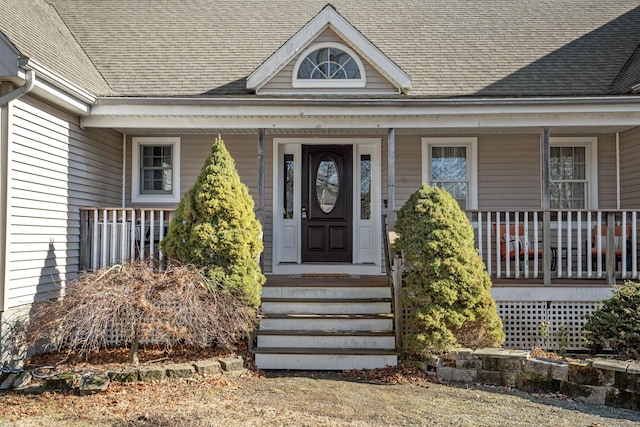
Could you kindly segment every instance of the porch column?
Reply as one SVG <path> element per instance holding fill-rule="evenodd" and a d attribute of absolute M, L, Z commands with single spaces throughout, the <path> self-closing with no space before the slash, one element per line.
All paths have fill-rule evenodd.
<path fill-rule="evenodd" d="M 547 125 L 541 128 L 541 161 L 542 197 L 541 204 L 543 211 L 543 279 L 545 285 L 551 285 L 551 243 L 550 238 L 551 234 L 550 227 L 550 155 L 549 129 Z"/>
<path fill-rule="evenodd" d="M 264 129 L 259 129 L 258 142 L 258 188 L 257 213 L 257 218 L 262 226 L 264 237 L 265 204 L 265 160 L 264 156 L 265 150 L 265 146 Z M 260 256 L 260 266 L 262 270 L 264 266 L 264 257 Z"/>
<path fill-rule="evenodd" d="M 388 163 L 388 177 L 387 179 L 388 183 L 387 198 L 388 202 L 387 207 L 387 219 L 390 231 L 395 229 L 396 216 L 395 195 L 395 129 L 391 128 L 388 131 L 388 138 L 387 143 L 388 151 L 387 155 Z"/>

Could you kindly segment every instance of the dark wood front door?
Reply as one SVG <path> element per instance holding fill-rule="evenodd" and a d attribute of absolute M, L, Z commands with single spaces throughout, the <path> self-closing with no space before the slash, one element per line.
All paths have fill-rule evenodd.
<path fill-rule="evenodd" d="M 302 151 L 303 162 L 302 173 L 302 262 L 352 262 L 352 145 L 304 145 Z"/>

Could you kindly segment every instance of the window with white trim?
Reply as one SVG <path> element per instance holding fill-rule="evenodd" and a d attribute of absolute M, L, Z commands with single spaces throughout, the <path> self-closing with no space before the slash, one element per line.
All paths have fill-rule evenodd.
<path fill-rule="evenodd" d="M 550 138 L 550 209 L 586 209 L 597 206 L 597 160 L 594 155 L 596 138 Z"/>
<path fill-rule="evenodd" d="M 149 203 L 178 202 L 180 198 L 180 138 L 172 137 L 133 137 L 132 160 L 132 201 Z"/>
<path fill-rule="evenodd" d="M 446 189 L 457 201 L 462 209 L 477 209 L 477 137 L 467 138 L 422 138 L 423 171 L 422 176 L 424 183 Z"/>
<path fill-rule="evenodd" d="M 294 67 L 292 82 L 293 87 L 320 88 L 331 88 L 335 87 L 348 88 L 365 87 L 365 73 L 363 63 L 355 52 L 346 46 L 335 43 L 318 43 L 307 49 L 300 55 Z"/>

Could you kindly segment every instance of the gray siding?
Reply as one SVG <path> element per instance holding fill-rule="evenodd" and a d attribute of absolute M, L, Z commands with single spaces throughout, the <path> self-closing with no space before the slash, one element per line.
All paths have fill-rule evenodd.
<path fill-rule="evenodd" d="M 640 126 L 620 134 L 621 192 L 621 208 L 626 209 L 636 209 L 640 208 L 640 166 L 640 135 Z"/>
<path fill-rule="evenodd" d="M 295 64 L 299 57 L 298 55 L 258 91 L 264 92 L 273 91 L 293 93 L 303 92 L 304 93 L 334 93 L 336 89 L 292 88 L 292 77 Z M 394 86 L 370 64 L 361 58 L 365 69 L 366 77 L 366 87 L 362 88 L 358 88 L 340 89 L 340 92 L 356 92 L 369 93 L 373 92 L 378 93 L 398 93 L 398 89 Z M 324 30 L 313 43 L 330 42 L 345 44 L 343 40 L 330 29 Z"/>
<path fill-rule="evenodd" d="M 615 135 L 602 135 L 596 135 L 598 139 L 598 208 L 603 209 L 616 209 L 616 190 L 617 186 L 616 177 L 616 152 Z"/>
<path fill-rule="evenodd" d="M 7 308 L 29 303 L 36 299 L 57 294 L 66 281 L 75 276 L 78 270 L 79 260 L 80 219 L 79 208 L 86 206 L 116 206 L 120 205 L 122 140 L 119 133 L 108 130 L 79 128 L 77 119 L 32 99 L 14 102 L 11 108 L 10 138 L 9 203 L 8 263 Z"/>

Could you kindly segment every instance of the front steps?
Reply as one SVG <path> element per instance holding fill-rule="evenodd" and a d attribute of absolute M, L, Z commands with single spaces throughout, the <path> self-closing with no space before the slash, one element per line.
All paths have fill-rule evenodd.
<path fill-rule="evenodd" d="M 262 309 L 264 317 L 261 321 L 254 350 L 256 366 L 261 369 L 332 370 L 355 369 L 373 369 L 397 364 L 390 287 L 386 276 L 333 277 L 268 276 L 262 295 Z"/>

